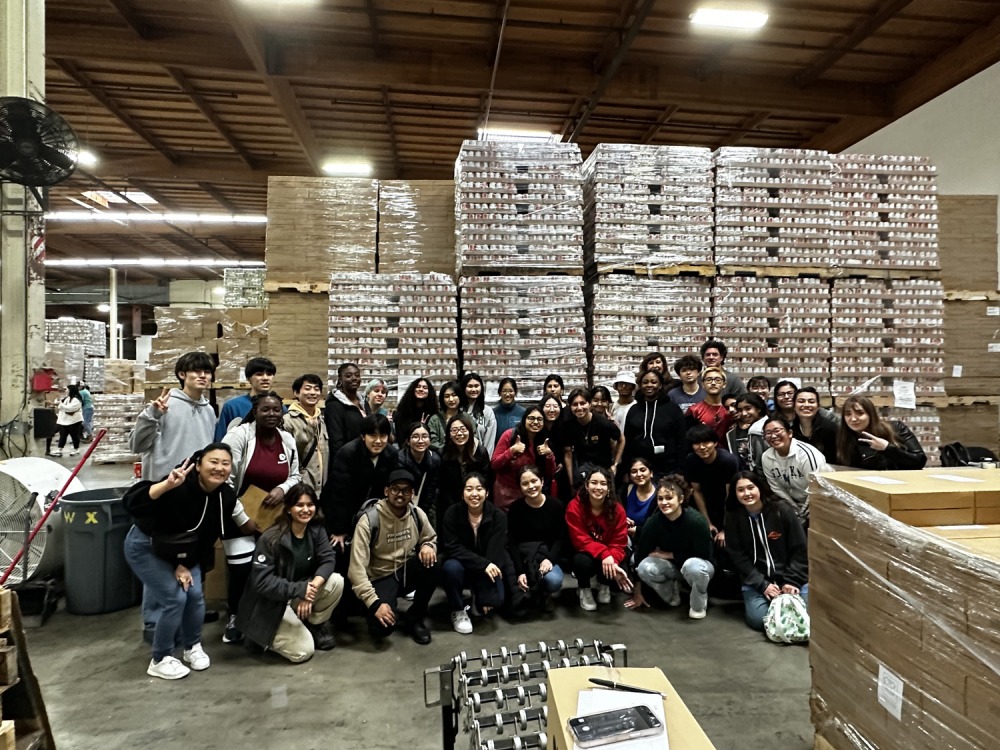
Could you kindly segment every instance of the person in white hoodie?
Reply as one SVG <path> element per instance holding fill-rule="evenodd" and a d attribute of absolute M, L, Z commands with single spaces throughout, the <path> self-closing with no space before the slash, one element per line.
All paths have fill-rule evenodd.
<path fill-rule="evenodd" d="M 805 527 L 808 528 L 809 508 L 808 487 L 811 476 L 815 473 L 830 470 L 821 451 L 806 443 L 801 442 L 792 437 L 792 426 L 782 417 L 770 417 L 763 426 L 763 436 L 769 447 L 761 457 L 762 473 L 776 496 L 790 503 Z"/>
<path fill-rule="evenodd" d="M 229 482 L 241 498 L 252 485 L 268 494 L 262 504 L 266 507 L 275 507 L 282 503 L 285 493 L 300 481 L 299 459 L 294 436 L 280 428 L 283 419 L 281 397 L 274 391 L 253 396 L 250 411 L 244 423 L 227 432 L 223 440 L 232 450 L 232 471 Z M 223 636 L 223 643 L 239 643 L 243 641 L 243 635 L 236 626 L 239 604 L 250 576 L 255 542 L 254 537 L 240 535 L 229 525 L 223 541 L 226 554 L 228 574 L 227 594 L 228 598 L 229 620 Z"/>

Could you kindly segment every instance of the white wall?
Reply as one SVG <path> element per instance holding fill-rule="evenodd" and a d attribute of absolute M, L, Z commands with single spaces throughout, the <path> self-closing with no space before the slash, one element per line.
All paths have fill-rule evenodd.
<path fill-rule="evenodd" d="M 197 280 L 185 280 L 171 281 L 169 285 L 169 291 L 170 307 L 223 307 L 223 296 L 215 293 L 215 289 L 222 288 L 222 278 L 209 282 Z"/>
<path fill-rule="evenodd" d="M 846 152 L 877 154 L 920 155 L 929 157 L 937 167 L 939 193 L 949 195 L 1000 195 L 1000 97 L 1000 64 L 996 64 L 849 148 Z"/>

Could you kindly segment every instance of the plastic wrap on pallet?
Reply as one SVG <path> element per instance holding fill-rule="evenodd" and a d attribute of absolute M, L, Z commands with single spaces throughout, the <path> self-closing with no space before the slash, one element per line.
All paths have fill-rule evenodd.
<path fill-rule="evenodd" d="M 219 324 L 222 312 L 214 308 L 200 307 L 155 307 L 153 311 L 157 337 L 164 338 L 193 339 L 216 339 L 219 334 Z"/>
<path fill-rule="evenodd" d="M 137 415 L 144 409 L 145 402 L 143 394 L 114 395 L 108 394 L 95 394 L 93 398 L 94 402 L 94 430 L 106 429 L 107 433 L 95 449 L 93 456 L 94 462 L 105 463 L 129 463 L 139 460 L 139 456 L 129 452 L 128 441 L 129 435 L 134 427 Z"/>
<path fill-rule="evenodd" d="M 564 276 L 475 276 L 462 278 L 459 285 L 460 293 L 463 370 L 478 372 L 485 382 L 487 398 L 495 395 L 500 378 L 512 376 L 518 380 L 519 398 L 525 402 L 542 397 L 544 378 L 550 373 L 559 373 L 563 378 L 567 390 L 587 384 L 587 367 L 583 289 L 581 278 Z"/>
<path fill-rule="evenodd" d="M 226 309 L 220 317 L 222 337 L 228 339 L 242 339 L 247 338 L 268 339 L 268 333 L 267 310 L 259 307 L 250 307 L 240 308 Z"/>
<path fill-rule="evenodd" d="M 262 269 L 250 268 L 226 268 L 223 273 L 224 305 L 229 308 L 266 308 L 268 302 L 267 295 L 263 290 L 266 271 Z"/>
<path fill-rule="evenodd" d="M 83 379 L 91 392 L 101 392 L 105 391 L 106 361 L 104 357 L 86 357 L 84 365 L 84 375 Z"/>
<path fill-rule="evenodd" d="M 83 379 L 85 372 L 86 345 L 82 344 L 73 344 L 46 342 L 45 365 L 55 370 L 61 387 Z"/>
<path fill-rule="evenodd" d="M 137 363 L 133 360 L 115 359 L 104 359 L 104 370 L 103 393 L 109 395 L 126 395 L 131 394 L 136 390 L 134 381 Z"/>
<path fill-rule="evenodd" d="M 833 222 L 832 243 L 836 266 L 864 268 L 939 269 L 936 168 L 924 157 L 897 155 L 870 155 L 846 153 L 832 155 L 833 177 L 831 201 Z"/>
<path fill-rule="evenodd" d="M 108 355 L 107 326 L 104 322 L 90 320 L 66 318 L 45 321 L 46 331 L 46 341 L 55 344 L 63 344 L 82 345 L 86 356 L 102 357 Z"/>
<path fill-rule="evenodd" d="M 617 274 L 599 276 L 586 291 L 591 329 L 593 383 L 610 386 L 619 370 L 635 370 L 641 357 L 649 351 L 661 351 L 667 356 L 669 367 L 680 356 L 698 351 L 699 346 L 708 338 L 711 330 L 711 279 L 674 276 L 647 277 Z"/>
<path fill-rule="evenodd" d="M 848 278 L 834 280 L 832 288 L 831 351 L 831 388 L 839 396 L 858 389 L 873 397 L 892 397 L 894 380 L 913 382 L 917 398 L 944 396 L 944 360 L 942 355 L 944 315 L 944 291 L 941 281 L 934 279 L 889 280 Z"/>
<path fill-rule="evenodd" d="M 585 205 L 585 235 L 584 256 L 586 267 L 602 272 L 618 267 L 666 267 L 692 263 L 709 264 L 713 263 L 712 241 L 714 195 L 711 150 L 699 147 L 611 144 L 599 144 L 583 165 Z"/>
<path fill-rule="evenodd" d="M 144 383 L 167 384 L 172 385 L 177 382 L 175 367 L 177 360 L 184 354 L 194 351 L 201 351 L 211 355 L 217 352 L 218 340 L 155 338 L 153 342 L 154 346 L 148 356 L 144 374 Z"/>
<path fill-rule="evenodd" d="M 809 542 L 812 692 L 811 711 L 816 734 L 836 750 L 868 750 L 872 748 L 994 748 L 1000 725 L 1000 602 L 983 592 L 993 591 L 1000 576 L 1000 526 L 917 528 L 887 515 L 872 505 L 881 503 L 891 513 L 921 519 L 914 511 L 892 510 L 895 500 L 907 505 L 906 493 L 914 491 L 923 502 L 949 499 L 978 509 L 980 503 L 997 503 L 1000 487 L 993 471 L 961 470 L 972 483 L 932 479 L 937 472 L 888 472 L 897 484 L 881 485 L 860 481 L 859 473 L 818 476 L 811 485 Z"/>
<path fill-rule="evenodd" d="M 927 466 L 940 466 L 941 426 L 941 421 L 938 408 L 934 406 L 919 406 L 914 409 L 904 409 L 893 407 L 883 407 L 879 409 L 881 416 L 885 419 L 902 421 L 908 426 L 920 443 L 927 457 Z"/>
<path fill-rule="evenodd" d="M 416 377 L 425 376 L 436 385 L 455 376 L 457 369 L 457 311 L 456 288 L 451 278 L 443 274 L 348 274 L 332 275 L 329 303 L 329 336 L 328 357 L 330 382 L 336 382 L 336 370 L 342 362 L 357 362 L 364 380 L 379 377 L 386 381 L 390 395 L 390 404 L 398 398 L 398 392 Z"/>
<path fill-rule="evenodd" d="M 215 374 L 215 383 L 228 385 L 246 382 L 245 369 L 247 363 L 250 359 L 263 356 L 262 339 L 251 337 L 244 338 L 231 338 L 220 339 L 217 344 L 218 358 L 218 364 Z"/>
<path fill-rule="evenodd" d="M 717 277 L 713 291 L 713 336 L 725 342 L 729 350 L 726 363 L 745 380 L 756 375 L 766 375 L 773 383 L 784 377 L 796 377 L 805 385 L 816 387 L 821 394 L 828 393 L 830 345 L 830 287 L 827 281 L 815 278 L 739 277 Z"/>
<path fill-rule="evenodd" d="M 832 219 L 831 213 L 832 164 L 829 153 L 822 151 L 736 147 L 723 147 L 715 152 L 716 176 L 715 209 L 715 260 L 720 265 L 785 264 L 803 266 L 829 267 L 832 261 L 831 248 Z"/>
<path fill-rule="evenodd" d="M 272 177 L 268 179 L 267 224 L 265 256 L 267 282 L 298 282 L 323 278 L 334 272 L 371 272 L 375 271 L 378 199 L 378 181 L 367 179 L 280 177 Z"/>
<path fill-rule="evenodd" d="M 392 274 L 412 272 L 453 274 L 455 267 L 455 184 L 453 180 L 422 180 L 418 181 L 384 180 L 379 182 L 378 272 Z"/>
<path fill-rule="evenodd" d="M 456 269 L 459 274 L 497 267 L 514 267 L 581 272 L 583 263 L 583 188 L 581 155 L 577 144 L 464 141 L 455 165 Z"/>

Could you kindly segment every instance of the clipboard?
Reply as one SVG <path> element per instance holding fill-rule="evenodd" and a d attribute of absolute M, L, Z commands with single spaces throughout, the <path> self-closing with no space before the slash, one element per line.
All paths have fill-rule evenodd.
<path fill-rule="evenodd" d="M 250 485 L 240 499 L 248 516 L 254 520 L 261 532 L 274 525 L 283 511 L 283 506 L 280 504 L 274 507 L 268 508 L 261 506 L 268 493 L 254 485 Z"/>

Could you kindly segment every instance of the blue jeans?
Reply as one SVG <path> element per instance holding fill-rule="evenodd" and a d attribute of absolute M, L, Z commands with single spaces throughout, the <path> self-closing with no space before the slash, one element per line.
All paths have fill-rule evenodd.
<path fill-rule="evenodd" d="M 153 659 L 157 662 L 174 651 L 179 632 L 182 645 L 186 649 L 200 642 L 205 607 L 201 583 L 200 567 L 196 565 L 190 568 L 193 581 L 186 592 L 178 583 L 175 572 L 177 567 L 153 555 L 151 539 L 134 525 L 127 534 L 125 542 L 125 557 L 136 576 L 140 579 L 150 599 L 159 606 L 159 615 L 154 632 L 153 643 Z"/>
<path fill-rule="evenodd" d="M 691 588 L 690 601 L 690 608 L 703 613 L 707 607 L 709 583 L 715 571 L 712 562 L 699 558 L 689 558 L 684 562 L 679 570 L 672 561 L 654 557 L 647 557 L 640 562 L 637 571 L 638 577 L 652 588 L 666 603 L 672 599 L 680 578 L 684 579 Z"/>
<path fill-rule="evenodd" d="M 95 411 L 94 406 L 82 408 L 83 426 L 83 430 L 86 436 L 93 436 L 93 418 Z"/>
<path fill-rule="evenodd" d="M 564 573 L 559 565 L 553 564 L 552 569 L 546 574 L 540 578 L 539 582 L 541 590 L 548 594 L 553 595 L 559 592 L 562 587 L 564 578 Z"/>
<path fill-rule="evenodd" d="M 753 588 L 745 585 L 741 588 L 745 606 L 745 620 L 751 628 L 760 631 L 764 631 L 764 618 L 770 605 L 770 600 Z M 808 583 L 801 587 L 800 595 L 808 607 Z"/>
<path fill-rule="evenodd" d="M 469 588 L 475 602 L 480 609 L 484 607 L 497 608 L 503 604 L 505 596 L 504 584 L 502 575 L 492 582 L 487 577 L 484 570 L 477 570 L 467 569 L 460 561 L 453 559 L 449 559 L 444 562 L 442 567 L 443 577 L 442 584 L 448 599 L 452 612 L 465 609 L 463 590 Z"/>

